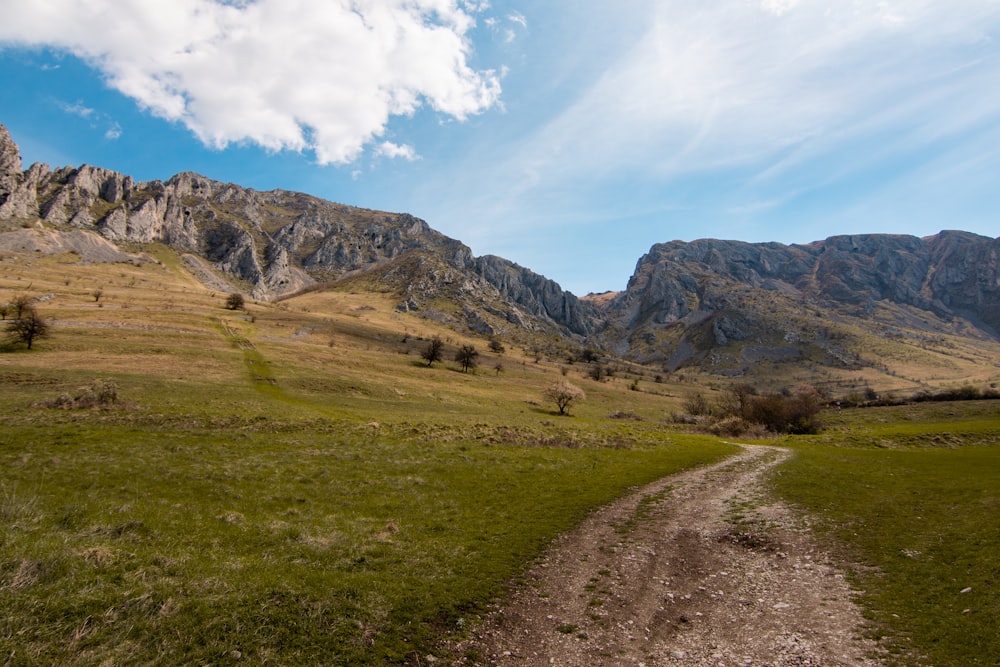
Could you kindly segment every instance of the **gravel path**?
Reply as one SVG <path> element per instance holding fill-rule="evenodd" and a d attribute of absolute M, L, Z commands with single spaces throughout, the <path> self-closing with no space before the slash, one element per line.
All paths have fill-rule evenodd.
<path fill-rule="evenodd" d="M 575 530 L 559 538 L 531 572 L 523 585 L 455 650 L 464 657 L 459 663 L 502 667 L 561 666 L 793 666 L 878 665 L 875 645 L 861 638 L 863 620 L 842 573 L 813 540 L 803 519 L 779 504 L 763 504 L 762 477 L 791 454 L 776 447 L 745 446 L 742 453 L 719 464 L 671 476 L 643 488 L 596 513 Z"/>

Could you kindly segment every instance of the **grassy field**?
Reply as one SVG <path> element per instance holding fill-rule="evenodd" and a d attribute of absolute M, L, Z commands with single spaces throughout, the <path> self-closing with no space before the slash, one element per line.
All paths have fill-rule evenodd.
<path fill-rule="evenodd" d="M 986 401 L 853 410 L 830 416 L 831 428 L 827 434 L 793 441 L 798 454 L 774 479 L 778 493 L 821 519 L 821 530 L 839 545 L 842 556 L 857 564 L 853 575 L 876 634 L 892 637 L 888 645 L 900 665 L 928 664 L 940 667 L 1000 664 L 1000 401 Z"/>
<path fill-rule="evenodd" d="M 502 355 L 486 354 L 486 342 L 396 311 L 386 295 L 315 293 L 280 305 L 249 304 L 246 313 L 225 310 L 225 295 L 200 288 L 168 251 L 159 251 L 159 263 L 83 266 L 74 258 L 4 258 L 0 300 L 31 293 L 53 330 L 30 351 L 12 347 L 0 355 L 0 650 L 5 665 L 194 664 L 397 664 L 425 658 L 445 637 L 457 634 L 520 573 L 552 538 L 627 489 L 689 466 L 707 463 L 733 450 L 714 439 L 671 432 L 661 423 L 676 405 L 675 387 L 650 383 L 639 391 L 624 377 L 599 384 L 585 379 L 586 370 L 511 349 Z M 563 418 L 543 398 L 543 387 L 564 377 L 587 388 L 588 397 Z M 60 409 L 95 385 L 116 386 L 119 402 L 99 409 Z M 462 373 L 450 358 L 462 343 L 483 351 L 477 373 Z M 418 353 L 435 334 L 446 341 L 446 359 L 428 369 Z"/>
<path fill-rule="evenodd" d="M 526 568 L 544 545 L 596 507 L 649 480 L 727 455 L 733 448 L 713 438 L 683 434 L 668 419 L 699 386 L 623 364 L 611 380 L 590 381 L 587 364 L 569 364 L 554 341 L 513 344 L 502 355 L 487 353 L 487 341 L 396 310 L 391 295 L 328 291 L 235 311 L 225 310 L 226 292 L 204 289 L 171 250 L 147 247 L 151 262 L 87 265 L 76 256 L 0 255 L 0 302 L 29 294 L 53 331 L 31 351 L 9 346 L 0 355 L 0 649 L 5 665 L 196 664 L 412 664 L 434 652 L 442 638 L 459 633 Z M 892 636 L 900 664 L 973 665 L 999 665 L 1000 405 L 983 401 L 830 412 L 823 434 L 786 440 L 800 454 L 774 477 L 775 491 L 816 516 L 823 535 L 857 567 L 854 576 L 876 631 Z M 588 394 L 563 417 L 542 397 L 545 386 L 565 378 Z M 100 383 L 113 382 L 120 400 L 101 409 L 59 409 Z M 467 343 L 481 351 L 476 373 L 462 373 L 451 356 Z M 433 335 L 445 340 L 445 359 L 429 369 L 419 355 Z"/>

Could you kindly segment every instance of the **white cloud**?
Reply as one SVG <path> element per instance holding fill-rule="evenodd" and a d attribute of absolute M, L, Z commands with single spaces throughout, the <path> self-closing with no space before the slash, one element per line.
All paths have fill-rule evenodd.
<path fill-rule="evenodd" d="M 386 141 L 381 143 L 376 147 L 375 152 L 376 156 L 385 157 L 392 159 L 400 158 L 411 162 L 421 159 L 413 147 L 409 145 L 398 145 L 394 143 Z"/>
<path fill-rule="evenodd" d="M 57 102 L 58 106 L 66 113 L 88 120 L 92 119 L 96 113 L 94 109 L 86 106 L 80 101 L 73 103 Z"/>
<path fill-rule="evenodd" d="M 211 0 L 173 0 L 164 3 L 141 0 L 36 0 L 4 4 L 0 44 L 25 46 L 44 45 L 69 51 L 103 71 L 110 85 L 162 118 L 182 122 L 206 144 L 221 148 L 233 142 L 251 141 L 272 150 L 313 150 L 320 164 L 351 162 L 383 133 L 392 116 L 408 116 L 424 105 L 461 121 L 495 105 L 500 92 L 499 78 L 491 71 L 476 71 L 467 64 L 472 46 L 466 35 L 475 23 L 473 14 L 486 8 L 489 3 L 464 0 L 268 0 L 222 3 Z"/>
<path fill-rule="evenodd" d="M 786 13 L 795 7 L 799 2 L 799 0 L 762 0 L 761 4 L 761 8 L 776 15 L 780 16 Z"/>
<path fill-rule="evenodd" d="M 122 135 L 123 131 L 119 123 L 113 122 L 109 128 L 105 132 L 105 138 L 109 140 L 115 140 L 119 139 Z"/>

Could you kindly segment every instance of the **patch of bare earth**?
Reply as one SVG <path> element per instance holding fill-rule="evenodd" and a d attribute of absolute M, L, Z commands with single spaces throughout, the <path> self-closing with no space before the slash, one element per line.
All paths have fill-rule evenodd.
<path fill-rule="evenodd" d="M 520 587 L 454 650 L 463 657 L 456 663 L 519 667 L 549 665 L 573 666 L 664 665 L 731 667 L 736 665 L 791 666 L 877 665 L 875 645 L 862 638 L 863 620 L 842 573 L 812 538 L 803 519 L 780 504 L 768 504 L 762 491 L 763 476 L 791 454 L 783 449 L 748 445 L 740 454 L 721 463 L 660 480 L 595 513 L 578 528 L 557 540 Z"/>

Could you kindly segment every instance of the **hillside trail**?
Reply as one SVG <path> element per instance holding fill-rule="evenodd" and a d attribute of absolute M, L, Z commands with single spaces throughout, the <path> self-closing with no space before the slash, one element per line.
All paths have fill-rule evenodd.
<path fill-rule="evenodd" d="M 582 525 L 557 539 L 510 597 L 488 615 L 455 650 L 460 663 L 500 667 L 687 666 L 733 667 L 737 665 L 781 667 L 878 665 L 875 643 L 862 638 L 864 621 L 842 572 L 811 536 L 806 518 L 764 495 L 764 476 L 792 454 L 779 447 L 741 445 L 742 452 L 717 464 L 668 477 L 646 486 L 591 515 Z"/>

